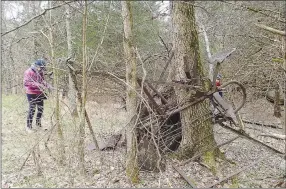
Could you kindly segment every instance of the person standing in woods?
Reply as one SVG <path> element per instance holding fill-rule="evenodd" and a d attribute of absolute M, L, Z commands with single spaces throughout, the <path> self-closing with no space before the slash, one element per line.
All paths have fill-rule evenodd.
<path fill-rule="evenodd" d="M 42 127 L 41 123 L 41 119 L 44 108 L 44 100 L 48 98 L 47 97 L 45 92 L 47 89 L 50 90 L 50 85 L 46 82 L 44 78 L 44 74 L 46 63 L 44 59 L 37 59 L 31 66 L 31 67 L 26 70 L 24 74 L 24 79 L 23 81 L 26 92 L 26 94 L 29 104 L 29 109 L 27 119 L 27 124 L 26 131 L 30 133 L 31 132 L 33 132 L 32 127 L 32 125 L 34 114 L 37 106 L 36 124 L 37 128 L 41 128 Z"/>
<path fill-rule="evenodd" d="M 223 77 L 219 74 L 217 75 L 216 84 L 217 89 L 218 87 L 219 94 L 222 98 L 223 95 L 222 93 L 221 82 L 221 77 Z"/>

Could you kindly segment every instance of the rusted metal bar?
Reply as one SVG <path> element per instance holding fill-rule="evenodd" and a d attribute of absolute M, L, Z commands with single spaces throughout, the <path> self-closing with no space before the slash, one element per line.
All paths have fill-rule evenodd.
<path fill-rule="evenodd" d="M 248 135 L 248 134 L 241 130 L 237 130 L 233 128 L 232 128 L 224 123 L 220 122 L 219 124 L 223 127 L 232 131 L 235 133 L 240 135 L 249 140 L 253 140 L 252 141 L 265 147 L 273 152 L 277 153 L 275 154 L 283 155 L 283 158 L 286 158 L 285 153 L 278 150 L 272 147 L 267 145 L 260 141 Z"/>
<path fill-rule="evenodd" d="M 146 82 L 149 87 L 162 99 L 163 103 L 163 104 L 167 104 L 168 102 L 159 91 L 148 82 Z"/>
<path fill-rule="evenodd" d="M 225 83 L 220 87 L 223 88 L 229 85 L 234 84 L 238 85 L 241 89 L 243 94 L 243 98 L 241 102 L 238 107 L 234 110 L 234 113 L 237 113 L 244 105 L 246 101 L 246 96 L 247 98 L 246 94 L 246 90 L 245 88 L 240 82 L 233 80 L 234 81 L 230 81 Z"/>
<path fill-rule="evenodd" d="M 209 98 L 210 95 L 214 93 L 212 92 L 210 92 L 206 94 L 205 95 L 200 97 L 201 98 L 198 98 L 194 101 L 181 107 L 180 107 L 177 109 L 168 113 L 167 112 L 167 116 L 170 116 L 180 112 L 185 109 L 198 103 L 208 98 Z"/>
<path fill-rule="evenodd" d="M 143 87 L 143 89 L 145 93 L 151 102 L 154 107 L 156 112 L 160 114 L 158 115 L 162 115 L 164 114 L 162 110 L 161 110 L 159 106 L 153 98 L 152 96 L 144 85 L 144 82 L 141 86 L 141 81 L 142 81 L 141 79 L 137 79 L 137 81 L 140 87 Z"/>
<path fill-rule="evenodd" d="M 159 79 L 160 81 L 162 79 L 168 67 L 171 62 L 172 59 L 174 55 L 174 52 L 172 51 L 170 56 L 164 68 L 163 69 L 162 73 L 160 74 Z"/>

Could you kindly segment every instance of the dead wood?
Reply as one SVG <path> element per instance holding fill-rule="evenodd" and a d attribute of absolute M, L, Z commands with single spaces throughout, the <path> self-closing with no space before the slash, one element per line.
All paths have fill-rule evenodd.
<path fill-rule="evenodd" d="M 20 172 L 22 170 L 25 165 L 25 164 L 29 158 L 31 154 L 31 152 L 30 152 L 23 163 L 19 170 Z"/>
<path fill-rule="evenodd" d="M 174 55 L 174 52 L 172 51 L 170 56 L 164 68 L 163 69 L 162 73 L 160 75 L 158 80 L 160 81 L 163 77 L 168 67 L 171 62 Z"/>
<path fill-rule="evenodd" d="M 187 180 L 187 182 L 191 187 L 192 188 L 197 188 L 197 187 L 186 175 L 183 171 L 176 166 L 174 165 L 171 166 L 182 176 L 182 179 L 183 177 L 186 182 Z"/>
<path fill-rule="evenodd" d="M 77 93 L 77 97 L 79 102 L 80 102 L 81 105 L 82 102 L 81 95 L 78 88 L 76 77 L 75 70 L 70 63 L 72 62 L 68 59 L 67 62 L 66 62 L 69 69 L 70 75 L 71 73 L 72 82 L 74 83 L 74 87 Z M 84 109 L 85 113 L 85 117 L 87 122 L 88 127 L 92 136 L 96 149 L 99 149 L 98 145 L 93 129 L 88 115 L 86 109 Z"/>
<path fill-rule="evenodd" d="M 146 82 L 148 86 L 149 87 L 160 97 L 163 102 L 163 104 L 167 104 L 168 102 L 160 92 L 156 89 L 155 90 L 155 86 L 154 88 L 150 83 Z"/>
<path fill-rule="evenodd" d="M 156 111 L 159 115 L 163 115 L 163 111 L 161 110 L 159 106 L 154 99 L 153 96 L 152 96 L 144 85 L 144 82 L 143 84 L 141 79 L 137 79 L 137 81 L 140 87 L 143 85 L 143 89 L 148 98 L 151 103 L 151 107 L 154 107 L 154 111 Z"/>
<path fill-rule="evenodd" d="M 268 26 L 261 24 L 259 24 L 255 23 L 254 25 L 265 30 L 273 33 L 276 34 L 283 36 L 286 36 L 286 32 L 284 31 L 278 30 Z"/>
<path fill-rule="evenodd" d="M 277 129 L 281 129 L 283 128 L 279 126 L 274 124 L 266 124 L 253 121 L 249 121 L 249 120 L 242 119 L 243 122 L 246 123 L 253 124 L 261 126 L 269 127 Z"/>
<path fill-rule="evenodd" d="M 262 136 L 271 137 L 274 138 L 284 140 L 286 140 L 286 135 L 277 134 L 275 133 L 263 133 L 259 135 Z"/>

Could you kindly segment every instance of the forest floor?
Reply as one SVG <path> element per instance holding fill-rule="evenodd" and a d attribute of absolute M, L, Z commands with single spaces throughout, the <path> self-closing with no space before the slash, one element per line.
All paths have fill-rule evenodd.
<path fill-rule="evenodd" d="M 232 142 L 220 148 L 228 159 L 236 163 L 234 164 L 224 161 L 218 163 L 218 171 L 216 175 L 212 174 L 210 170 L 199 163 L 192 161 L 180 167 L 177 160 L 167 160 L 167 164 L 166 171 L 160 173 L 144 172 L 140 172 L 140 183 L 135 185 L 130 184 L 125 176 L 125 148 L 120 147 L 110 151 L 101 151 L 91 150 L 86 147 L 85 156 L 87 175 L 81 177 L 78 169 L 76 137 L 77 132 L 75 125 L 79 120 L 75 120 L 69 117 L 68 109 L 63 105 L 61 123 L 63 127 L 66 153 L 66 165 L 64 166 L 58 164 L 53 158 L 57 158 L 57 135 L 56 130 L 52 132 L 48 145 L 52 156 L 46 150 L 44 144 L 51 130 L 45 131 L 38 131 L 29 135 L 25 130 L 26 118 L 28 105 L 27 100 L 21 96 L 8 96 L 2 95 L 2 187 L 42 187 L 46 188 L 53 187 L 66 188 L 115 187 L 119 188 L 128 187 L 169 187 L 182 188 L 180 187 L 190 187 L 173 168 L 172 164 L 176 165 L 200 188 L 206 187 L 246 166 L 260 160 L 263 156 L 265 159 L 238 174 L 236 177 L 216 186 L 226 188 L 232 187 L 249 188 L 273 188 L 282 178 L 285 173 L 285 159 L 262 146 L 243 138 L 239 138 Z M 97 135 L 105 136 L 109 134 L 119 133 L 126 124 L 124 109 L 120 109 L 120 104 L 114 104 L 107 102 L 102 104 L 91 102 L 87 102 L 87 111 L 90 116 L 91 123 Z M 244 108 L 240 111 L 241 116 L 246 120 L 282 125 L 281 121 L 273 116 L 273 105 L 264 99 L 260 99 L 254 102 L 248 102 Z M 256 135 L 266 132 L 284 134 L 282 129 L 272 128 L 250 124 L 246 124 L 246 132 Z M 216 142 L 219 144 L 229 140 L 237 135 L 225 129 L 218 125 L 214 125 L 214 129 Z M 40 167 L 43 175 L 38 176 L 34 161 L 31 154 L 21 170 L 20 169 L 36 143 L 39 143 L 40 159 Z M 285 141 L 261 136 L 256 138 L 285 153 Z M 43 125 L 50 128 L 51 124 L 52 107 L 53 103 L 51 100 L 46 100 L 45 109 L 43 120 Z M 87 138 L 85 144 L 87 146 L 92 143 L 92 139 L 87 128 L 86 131 Z"/>

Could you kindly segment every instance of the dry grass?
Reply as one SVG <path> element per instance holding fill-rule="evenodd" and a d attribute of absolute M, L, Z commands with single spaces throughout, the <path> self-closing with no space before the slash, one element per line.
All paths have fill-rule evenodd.
<path fill-rule="evenodd" d="M 62 104 L 61 121 L 64 131 L 64 135 L 66 154 L 65 166 L 61 166 L 49 156 L 44 146 L 44 141 L 47 137 L 49 132 L 38 132 L 35 134 L 29 134 L 25 133 L 26 116 L 28 105 L 27 101 L 24 96 L 3 96 L 2 103 L 3 116 L 2 121 L 2 187 L 46 187 L 44 188 L 57 187 L 73 188 L 82 187 L 181 187 L 187 187 L 187 185 L 174 170 L 171 165 L 171 161 L 167 160 L 167 170 L 163 173 L 156 173 L 140 172 L 141 181 L 138 185 L 134 186 L 129 183 L 125 176 L 125 148 L 119 148 L 114 151 L 90 151 L 86 148 L 85 155 L 86 167 L 87 173 L 85 177 L 80 176 L 77 167 L 77 128 L 76 126 L 79 121 L 71 118 L 67 108 Z M 263 148 L 244 139 L 238 139 L 232 143 L 221 148 L 229 159 L 236 162 L 236 166 L 228 163 L 219 163 L 219 175 L 215 176 L 206 168 L 195 162 L 191 162 L 180 168 L 186 172 L 187 176 L 191 177 L 196 183 L 198 187 L 204 187 L 212 183 L 219 178 L 224 177 L 240 168 L 257 160 L 261 157 L 271 153 Z M 124 110 L 120 109 L 121 105 L 107 100 L 105 103 L 87 102 L 87 110 L 93 127 L 97 136 L 104 136 L 109 134 L 118 133 L 126 125 L 125 114 Z M 238 182 L 240 187 L 273 187 L 282 175 L 285 170 L 281 169 L 281 158 L 273 154 L 273 156 L 250 169 L 245 171 L 238 176 Z M 40 164 L 43 174 L 37 177 L 36 167 L 31 156 L 21 172 L 19 169 L 25 160 L 33 145 L 39 140 L 40 154 Z M 228 131 L 223 129 L 219 126 L 215 126 L 215 130 L 216 140 L 220 143 L 224 142 L 235 136 Z M 51 127 L 51 119 L 53 102 L 47 99 L 43 120 L 43 125 Z M 57 159 L 57 133 L 53 130 L 48 146 L 53 157 Z M 248 104 L 242 112 L 246 114 L 248 112 L 252 113 L 256 111 L 256 106 Z M 92 143 L 92 139 L 87 128 L 86 131 L 86 146 Z M 279 141 L 273 139 L 268 144 L 284 144 Z M 231 185 L 230 180 L 222 186 L 227 187 Z M 255 104 L 261 108 L 264 108 L 263 104 L 259 105 Z M 271 117 L 265 110 L 265 116 Z"/>

